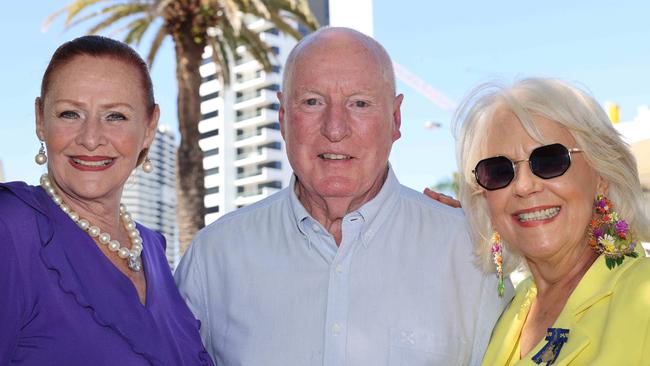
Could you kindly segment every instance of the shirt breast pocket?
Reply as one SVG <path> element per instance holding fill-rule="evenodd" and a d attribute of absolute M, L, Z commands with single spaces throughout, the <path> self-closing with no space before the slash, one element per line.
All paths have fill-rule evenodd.
<path fill-rule="evenodd" d="M 391 328 L 390 335 L 389 366 L 447 366 L 464 365 L 469 361 L 465 357 L 469 357 L 462 352 L 464 340 L 453 337 L 447 337 L 417 330 L 411 330 Z"/>

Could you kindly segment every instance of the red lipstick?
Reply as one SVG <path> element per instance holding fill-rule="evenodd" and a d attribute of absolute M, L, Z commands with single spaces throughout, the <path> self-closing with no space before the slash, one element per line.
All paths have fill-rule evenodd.
<path fill-rule="evenodd" d="M 76 169 L 83 171 L 102 171 L 107 169 L 111 167 L 116 159 L 106 156 L 73 156 L 69 158 L 69 163 Z"/>

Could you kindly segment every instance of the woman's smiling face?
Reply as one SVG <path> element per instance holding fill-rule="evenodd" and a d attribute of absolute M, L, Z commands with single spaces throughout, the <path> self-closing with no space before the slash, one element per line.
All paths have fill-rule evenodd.
<path fill-rule="evenodd" d="M 528 260 L 545 259 L 561 256 L 574 250 L 583 245 L 587 245 L 585 231 L 592 217 L 593 202 L 598 193 L 605 193 L 606 186 L 598 175 L 587 163 L 582 153 L 576 153 L 571 156 L 571 165 L 563 175 L 549 179 L 543 179 L 533 174 L 527 162 L 518 162 L 514 179 L 504 188 L 483 193 L 487 201 L 492 225 L 511 246 L 523 254 Z M 481 159 L 501 155 L 515 161 L 528 159 L 532 150 L 543 145 L 528 134 L 514 113 L 502 107 L 494 115 L 489 127 L 485 154 Z M 570 149 L 579 147 L 567 129 L 555 122 L 539 116 L 532 116 L 536 126 L 548 144 L 559 143 Z"/>
<path fill-rule="evenodd" d="M 159 113 L 156 106 L 152 114 L 148 112 L 145 94 L 139 81 L 140 75 L 135 67 L 117 59 L 109 57 L 76 56 L 71 61 L 60 67 L 53 73 L 50 86 L 43 100 L 36 100 L 36 120 L 37 134 L 47 145 L 49 175 L 65 195 L 84 200 L 92 200 L 121 194 L 123 185 L 137 164 L 140 152 L 152 143 Z"/>

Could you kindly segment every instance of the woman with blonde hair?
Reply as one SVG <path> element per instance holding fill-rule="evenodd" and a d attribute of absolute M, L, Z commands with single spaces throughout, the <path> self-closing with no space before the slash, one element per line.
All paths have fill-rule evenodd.
<path fill-rule="evenodd" d="M 641 365 L 650 362 L 650 260 L 642 256 L 641 240 L 650 240 L 649 225 L 634 158 L 600 106 L 590 95 L 569 84 L 555 79 L 526 79 L 507 87 L 484 85 L 475 90 L 460 108 L 457 116 L 459 137 L 457 151 L 461 174 L 460 199 L 466 213 L 481 264 L 502 279 L 521 264 L 525 264 L 532 275 L 518 286 L 515 297 L 495 326 L 483 365 Z"/>

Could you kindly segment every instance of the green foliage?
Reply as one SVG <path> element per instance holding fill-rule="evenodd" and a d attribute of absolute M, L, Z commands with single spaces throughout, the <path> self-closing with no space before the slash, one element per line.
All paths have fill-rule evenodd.
<path fill-rule="evenodd" d="M 292 24 L 297 21 L 310 29 L 315 29 L 318 25 L 309 8 L 307 0 L 133 0 L 129 1 L 107 0 L 76 0 L 48 17 L 44 24 L 46 30 L 55 19 L 65 14 L 65 29 L 93 20 L 98 20 L 88 29 L 88 34 L 95 34 L 106 31 L 110 28 L 117 27 L 116 33 L 125 33 L 124 43 L 139 45 L 147 31 L 153 26 L 157 26 L 146 58 L 149 65 L 152 65 L 163 41 L 167 36 L 171 36 L 175 41 L 187 39 L 201 47 L 209 46 L 213 48 L 213 61 L 219 66 L 218 73 L 225 85 L 229 83 L 229 72 L 237 47 L 241 45 L 245 46 L 252 56 L 268 71 L 272 67 L 270 47 L 260 38 L 260 34 L 250 29 L 245 19 L 249 15 L 268 20 L 277 28 L 297 39 L 301 36 Z"/>
<path fill-rule="evenodd" d="M 460 190 L 459 184 L 460 176 L 458 172 L 454 172 L 451 178 L 448 178 L 431 186 L 430 189 L 434 191 L 447 194 L 457 198 L 459 194 L 459 188 Z"/>
<path fill-rule="evenodd" d="M 298 39 L 302 36 L 294 29 L 297 21 L 313 31 L 318 25 L 308 6 L 307 0 L 76 0 L 48 17 L 43 27 L 47 29 L 57 17 L 65 15 L 65 29 L 94 20 L 87 33 L 92 34 L 111 30 L 111 35 L 123 33 L 125 43 L 139 45 L 151 28 L 153 34 L 146 60 L 151 67 L 164 40 L 169 36 L 175 43 L 177 66 L 193 65 L 189 67 L 177 67 L 177 80 L 190 81 L 179 84 L 178 113 L 181 141 L 177 163 L 180 171 L 177 177 L 179 198 L 178 205 L 179 228 L 181 251 L 188 245 L 192 237 L 203 225 L 203 218 L 195 219 L 198 213 L 203 212 L 203 185 L 202 156 L 198 143 L 199 135 L 197 126 L 200 113 L 200 100 L 197 96 L 200 85 L 200 80 L 198 67 L 201 63 L 202 54 L 206 46 L 212 46 L 212 60 L 218 65 L 217 73 L 225 86 L 230 82 L 229 74 L 239 46 L 245 46 L 248 51 L 268 72 L 272 67 L 270 47 L 262 40 L 260 33 L 249 28 L 250 16 L 268 20 L 274 27 Z"/>

